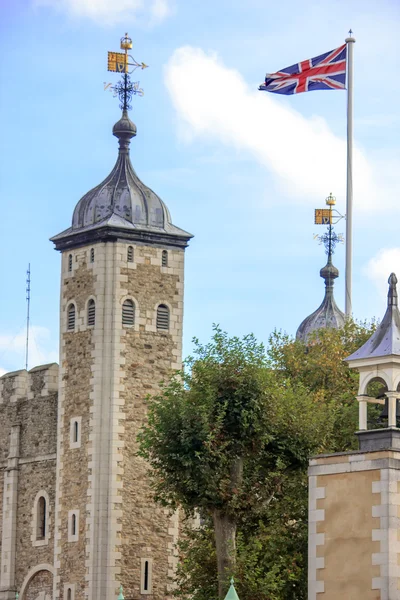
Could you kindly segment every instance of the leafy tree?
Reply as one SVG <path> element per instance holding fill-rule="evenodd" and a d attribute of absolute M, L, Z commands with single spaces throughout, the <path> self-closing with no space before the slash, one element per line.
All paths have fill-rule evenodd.
<path fill-rule="evenodd" d="M 307 471 L 305 462 L 301 461 L 296 468 L 281 472 L 281 477 L 277 478 L 272 469 L 264 484 L 273 489 L 270 501 L 237 514 L 237 558 L 235 567 L 236 585 L 241 600 L 307 600 Z M 325 431 L 315 430 L 317 452 L 343 451 L 355 448 L 357 441 L 354 433 L 357 429 L 358 407 L 354 399 L 358 389 L 358 375 L 354 370 L 350 370 L 343 360 L 364 343 L 370 337 L 376 325 L 359 324 L 349 321 L 342 330 L 324 329 L 316 332 L 308 345 L 275 331 L 270 337 L 267 353 L 267 363 L 278 389 L 302 390 L 297 402 L 303 402 L 305 392 L 317 412 L 321 409 L 325 412 Z M 206 521 L 201 529 L 189 530 L 181 545 L 182 557 L 177 574 L 177 597 L 190 597 L 194 600 L 208 600 L 216 596 L 217 563 L 212 521 Z M 283 429 L 278 433 L 285 439 L 293 434 L 294 428 L 290 426 L 291 416 L 287 428 L 283 419 Z M 281 394 L 282 406 L 287 406 L 288 398 L 285 392 Z M 287 410 L 283 410 L 285 414 L 290 413 L 290 402 Z"/>
<path fill-rule="evenodd" d="M 237 561 L 237 528 L 241 525 L 240 544 L 249 544 L 248 532 L 270 511 L 291 481 L 300 473 L 304 475 L 310 454 L 318 452 L 328 445 L 332 435 L 332 421 L 322 402 L 317 402 L 301 378 L 293 378 L 286 366 L 283 347 L 277 344 L 277 357 L 268 357 L 262 345 L 252 335 L 230 338 L 216 326 L 211 343 L 202 346 L 196 339 L 194 356 L 186 362 L 187 370 L 173 377 L 158 396 L 149 401 L 148 424 L 140 434 L 141 454 L 150 464 L 156 499 L 170 508 L 181 506 L 188 515 L 197 511 L 211 522 L 214 536 L 219 599 L 225 595 L 229 578 L 240 565 Z M 287 528 L 291 518 L 288 514 L 285 523 Z M 257 556 L 257 548 L 253 548 L 253 556 Z M 251 552 L 246 558 L 251 561 Z"/>

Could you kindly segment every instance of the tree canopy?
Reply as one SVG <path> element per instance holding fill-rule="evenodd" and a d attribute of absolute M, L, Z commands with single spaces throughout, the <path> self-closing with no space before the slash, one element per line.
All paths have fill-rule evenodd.
<path fill-rule="evenodd" d="M 307 465 L 311 454 L 354 448 L 357 408 L 355 401 L 357 377 L 342 361 L 371 334 L 370 328 L 350 322 L 341 330 L 320 330 L 308 346 L 276 331 L 272 334 L 267 349 L 251 335 L 231 338 L 216 326 L 210 343 L 204 345 L 194 339 L 194 354 L 186 361 L 185 370 L 166 382 L 158 396 L 149 400 L 148 423 L 140 435 L 141 454 L 149 461 L 156 500 L 172 508 L 181 507 L 187 515 L 201 514 L 203 526 L 194 530 L 189 528 L 181 548 L 184 557 L 178 571 L 178 596 L 206 600 L 217 596 L 216 582 L 218 573 L 218 596 L 223 599 L 230 576 L 235 573 L 239 597 L 244 600 L 256 597 L 260 600 L 305 599 L 305 582 L 307 535 Z"/>

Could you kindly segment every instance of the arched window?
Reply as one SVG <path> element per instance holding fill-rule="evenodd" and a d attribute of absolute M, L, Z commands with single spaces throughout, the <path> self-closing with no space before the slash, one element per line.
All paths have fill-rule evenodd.
<path fill-rule="evenodd" d="M 133 246 L 128 246 L 127 251 L 127 261 L 129 262 L 133 262 L 134 258 L 134 251 Z"/>
<path fill-rule="evenodd" d="M 96 311 L 95 302 L 92 298 L 88 301 L 87 310 L 87 325 L 90 326 L 94 326 L 95 324 L 95 315 Z"/>
<path fill-rule="evenodd" d="M 144 566 L 144 576 L 143 587 L 144 591 L 148 591 L 149 587 L 149 562 L 150 561 L 146 560 Z"/>
<path fill-rule="evenodd" d="M 72 270 L 73 259 L 72 254 L 69 254 L 68 259 L 68 271 L 71 272 Z"/>
<path fill-rule="evenodd" d="M 70 330 L 74 330 L 75 328 L 75 306 L 72 302 L 68 307 L 67 314 L 67 329 Z"/>
<path fill-rule="evenodd" d="M 36 526 L 37 524 L 36 537 L 37 540 L 44 540 L 46 536 L 46 529 L 47 525 L 46 520 L 46 511 L 47 509 L 46 504 L 46 500 L 44 496 L 40 496 L 39 500 L 38 498 L 36 509 L 37 511 Z"/>
<path fill-rule="evenodd" d="M 162 304 L 160 304 L 157 309 L 156 327 L 160 330 L 168 330 L 169 328 L 169 309 L 166 305 Z"/>
<path fill-rule="evenodd" d="M 79 425 L 78 421 L 74 421 L 73 428 L 73 443 L 78 443 L 79 439 Z"/>
<path fill-rule="evenodd" d="M 77 518 L 75 513 L 73 513 L 71 517 L 71 536 L 76 536 L 77 530 Z"/>
<path fill-rule="evenodd" d="M 47 545 L 49 541 L 50 508 L 50 502 L 48 494 L 45 490 L 40 490 L 37 494 L 35 498 L 32 513 L 32 535 L 31 537 L 33 546 L 36 547 Z"/>
<path fill-rule="evenodd" d="M 140 593 L 144 595 L 148 595 L 152 594 L 152 562 L 153 562 L 152 558 L 141 558 L 141 565 L 140 588 Z"/>
<path fill-rule="evenodd" d="M 168 252 L 165 250 L 163 250 L 162 253 L 162 265 L 163 267 L 167 267 L 168 265 Z"/>
<path fill-rule="evenodd" d="M 129 299 L 128 299 L 123 302 L 122 309 L 122 325 L 129 326 L 133 326 L 135 321 L 135 305 L 133 301 Z"/>
<path fill-rule="evenodd" d="M 72 591 L 70 587 L 69 586 L 67 593 L 67 600 L 72 600 Z"/>
<path fill-rule="evenodd" d="M 93 263 L 94 263 L 95 252 L 93 247 L 92 249 L 91 247 L 90 254 L 90 262 Z"/>
<path fill-rule="evenodd" d="M 68 542 L 74 542 L 78 541 L 79 537 L 79 510 L 72 510 L 68 512 Z"/>

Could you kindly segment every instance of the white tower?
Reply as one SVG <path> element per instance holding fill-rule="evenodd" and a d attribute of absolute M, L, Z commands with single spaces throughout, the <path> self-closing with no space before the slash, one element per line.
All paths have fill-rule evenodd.
<path fill-rule="evenodd" d="M 125 109 L 112 131 L 119 141 L 119 154 L 116 164 L 108 177 L 79 201 L 74 211 L 71 227 L 52 239 L 62 258 L 60 325 L 61 333 L 56 506 L 55 577 L 54 597 L 69 600 L 100 600 L 116 598 L 121 583 L 126 598 L 137 599 L 149 596 L 155 600 L 170 598 L 168 579 L 173 573 L 176 560 L 174 545 L 177 541 L 178 519 L 153 503 L 147 479 L 147 465 L 137 455 L 136 437 L 146 417 L 146 396 L 157 392 L 161 381 L 173 370 L 181 368 L 184 270 L 184 250 L 192 235 L 172 225 L 168 209 L 159 197 L 138 178 L 129 159 L 129 142 L 137 132 Z"/>

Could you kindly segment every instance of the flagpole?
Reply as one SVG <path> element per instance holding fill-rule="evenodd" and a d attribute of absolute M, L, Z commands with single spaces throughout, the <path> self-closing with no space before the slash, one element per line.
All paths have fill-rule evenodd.
<path fill-rule="evenodd" d="M 352 313 L 352 222 L 353 200 L 353 51 L 355 40 L 353 37 L 348 37 L 345 41 L 347 45 L 347 173 L 346 196 L 346 256 L 345 279 L 345 313 L 347 317 L 351 317 Z M 350 29 L 349 34 L 351 36 L 352 32 Z"/>

